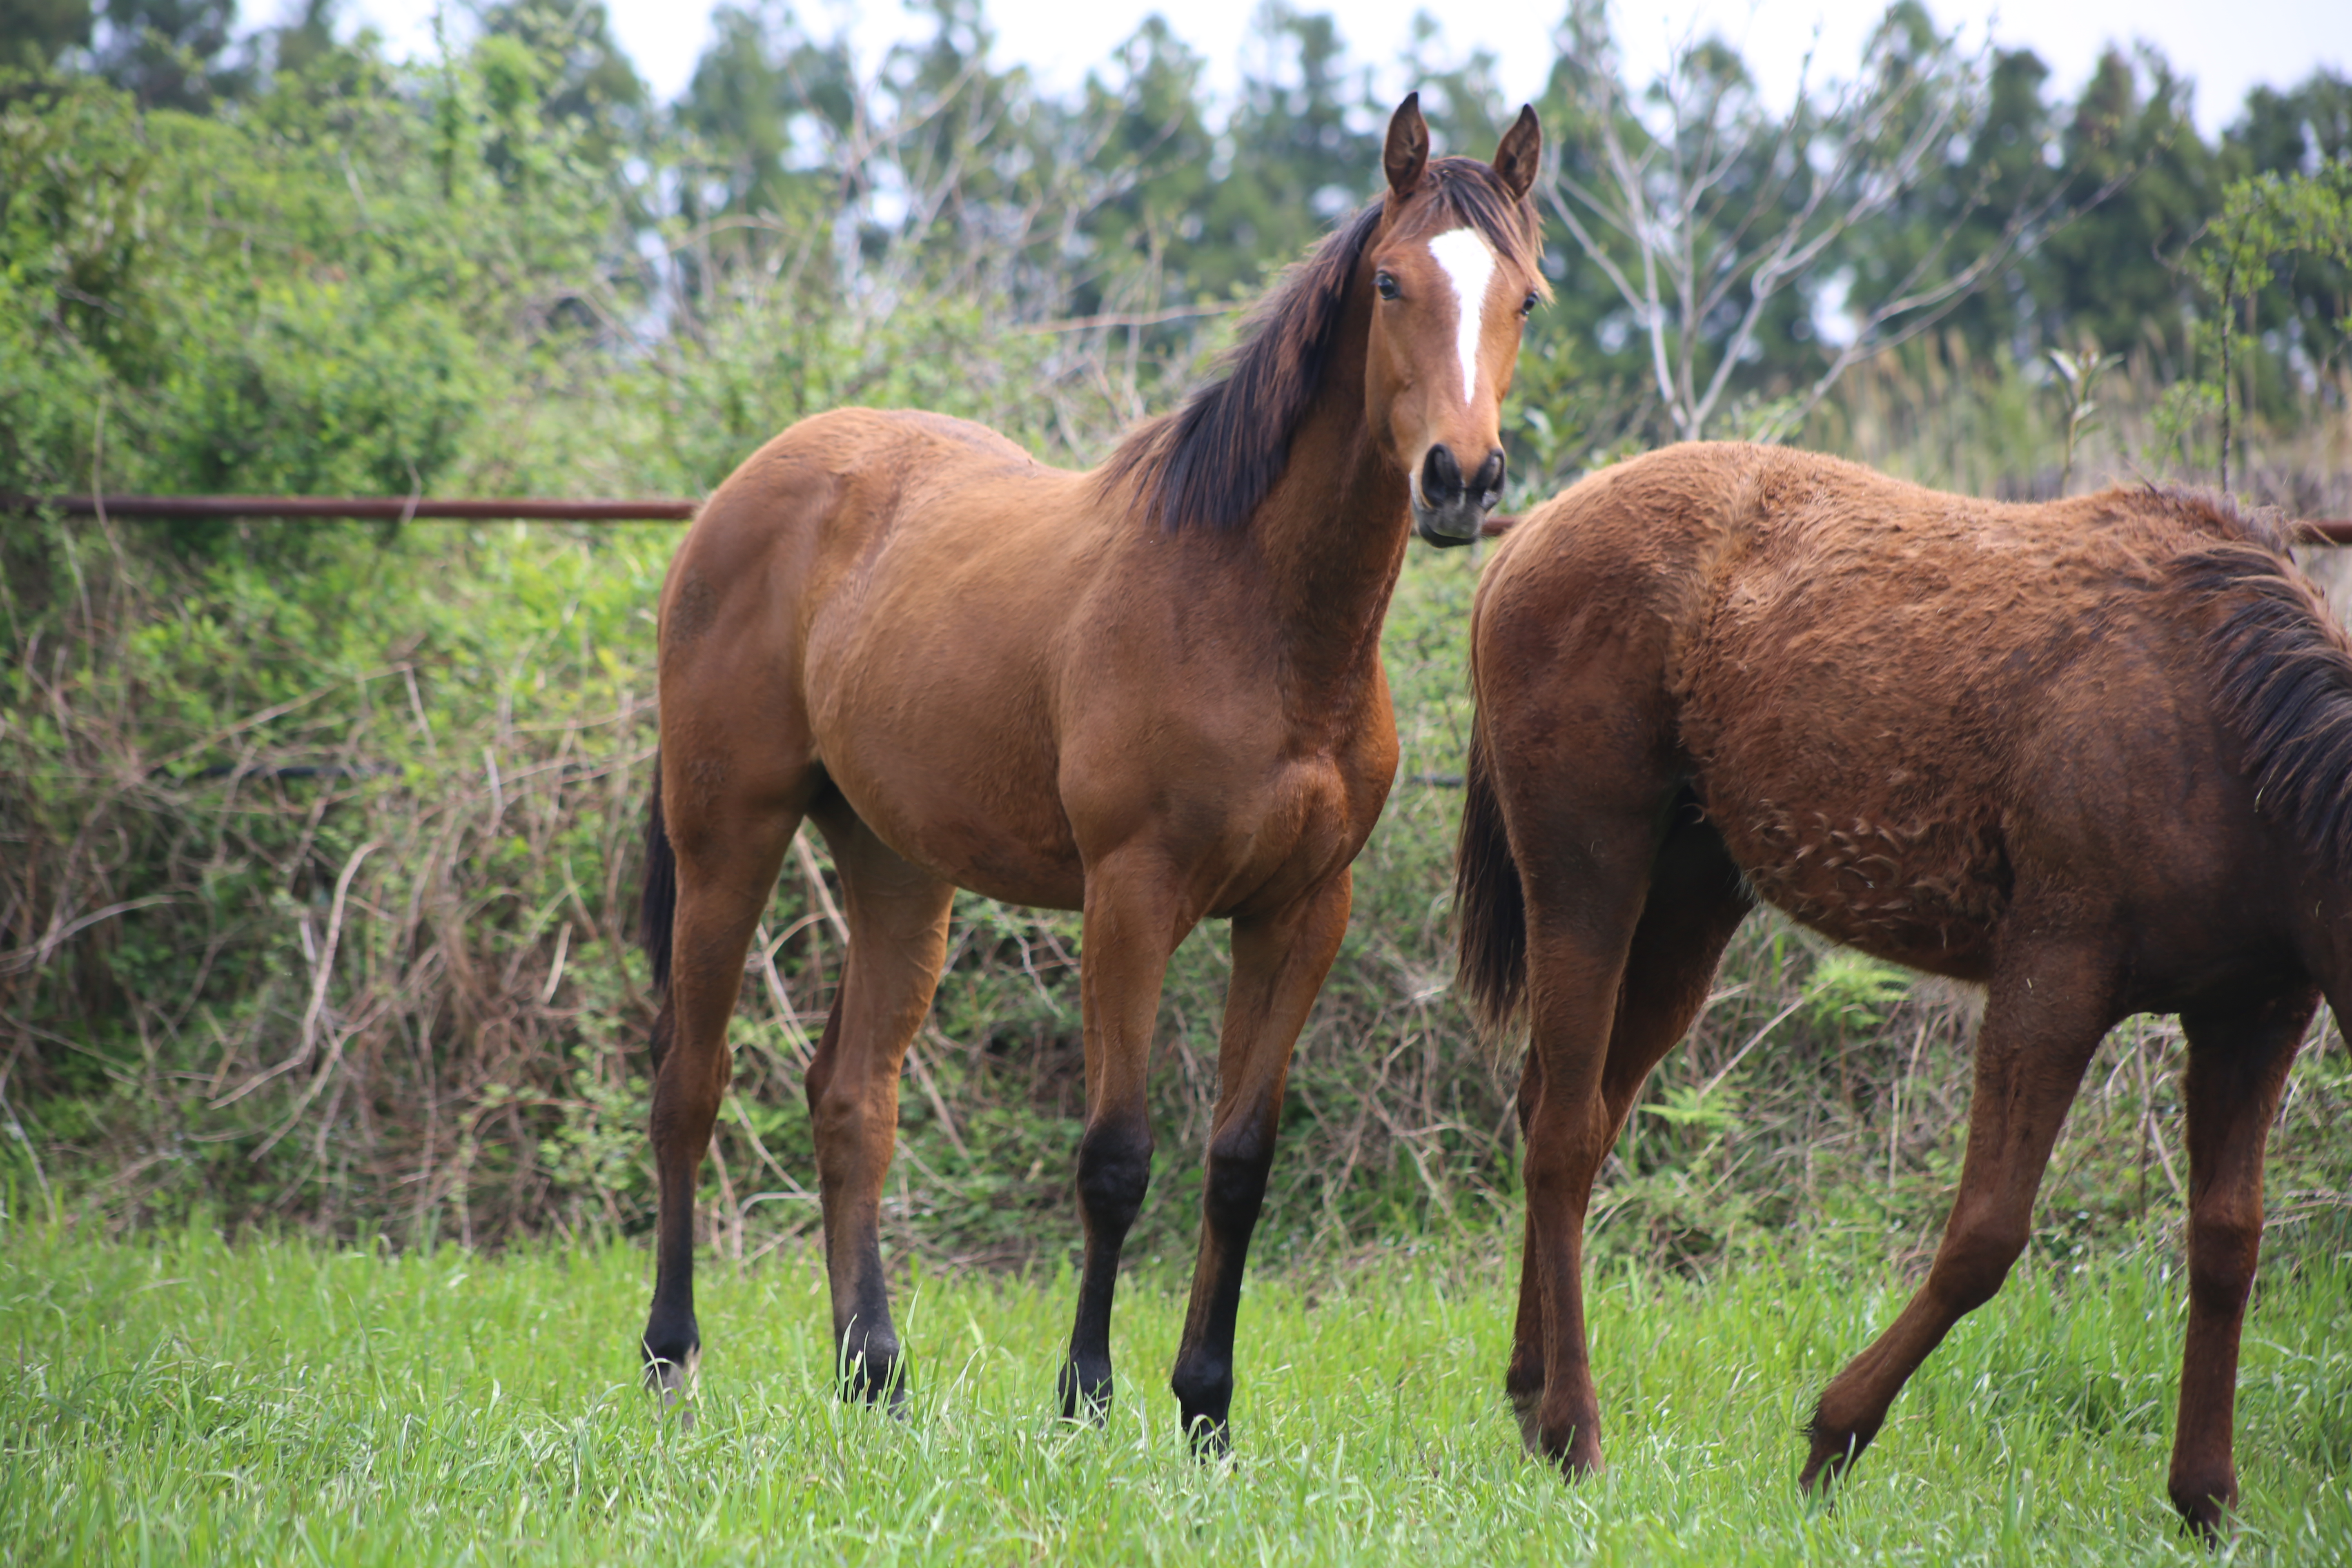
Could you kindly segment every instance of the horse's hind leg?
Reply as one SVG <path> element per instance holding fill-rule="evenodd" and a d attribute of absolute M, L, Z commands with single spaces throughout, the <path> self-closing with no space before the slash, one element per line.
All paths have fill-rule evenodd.
<path fill-rule="evenodd" d="M 658 1045 L 650 1128 L 658 1181 L 656 1289 L 642 1344 L 649 1380 L 671 1404 L 684 1397 L 700 1346 L 693 1300 L 693 1206 L 702 1163 L 732 1070 L 725 1034 L 739 995 L 746 952 L 799 821 L 801 790 L 769 791 L 725 783 L 720 770 L 698 770 L 686 748 L 674 746 L 664 755 L 667 828 L 677 859 L 677 904 L 672 928 L 670 981 L 655 1035 Z"/>
<path fill-rule="evenodd" d="M 879 1208 L 895 1142 L 899 1079 L 907 1050 L 929 1005 L 945 953 L 953 889 L 895 854 L 835 795 L 812 809 L 841 874 L 849 933 L 848 952 L 836 996 L 804 1084 L 816 1150 L 838 1376 L 843 1397 L 902 1405 L 907 1390 L 879 1250 Z"/>
<path fill-rule="evenodd" d="M 2263 1142 L 2276 1114 L 2289 1067 L 2317 1004 L 2317 989 L 2306 986 L 2228 1014 L 2185 1013 L 2181 1019 L 2189 1042 L 2183 1087 L 2190 1173 L 2188 1246 L 2189 1305 L 2169 1494 L 2191 1529 L 2210 1537 L 2239 1497 L 2232 1455 L 2235 1381 L 2243 1313 L 2253 1279 L 2263 1227 Z"/>
<path fill-rule="evenodd" d="M 1825 1388 L 1808 1429 L 1810 1454 L 1799 1479 L 1807 1490 L 1825 1487 L 1847 1468 L 1875 1436 L 1901 1387 L 1962 1316 L 1993 1297 L 2029 1240 L 2032 1205 L 2053 1146 L 2092 1055 L 2115 1020 L 2113 964 L 2104 952 L 2082 947 L 2045 945 L 2000 954 L 1979 1037 L 1968 1141 L 1958 1194 L 1928 1275 L 1897 1319 Z M 2011 928 L 2029 927 L 2029 912 L 2011 910 Z"/>
<path fill-rule="evenodd" d="M 1657 854 L 1645 902 L 1626 956 L 1600 1089 L 1605 1127 L 1600 1147 L 1612 1147 L 1651 1070 L 1690 1027 L 1705 1000 L 1725 946 L 1752 906 L 1752 899 L 1716 830 L 1698 816 L 1696 803 L 1684 802 Z M 1542 1414 L 1547 1388 L 1539 1237 L 1532 1204 L 1528 1208 L 1513 1351 L 1505 1386 L 1530 1452 L 1545 1453 Z M 1572 1430 L 1581 1422 L 1591 1431 L 1591 1463 L 1598 1465 L 1597 1394 L 1591 1385 L 1589 1363 L 1572 1355 L 1569 1360 L 1568 1425 Z M 1541 1054 L 1530 1048 L 1521 1087 L 1519 1114 L 1523 1136 L 1533 1121 L 1545 1087 Z"/>
<path fill-rule="evenodd" d="M 1207 1150 L 1201 1237 L 1190 1306 L 1171 1381 L 1183 1429 L 1204 1452 L 1222 1451 L 1227 1443 L 1235 1326 L 1246 1252 L 1261 1209 L 1275 1148 L 1284 1086 L 1295 1043 L 1345 933 L 1350 901 L 1350 874 L 1346 869 L 1270 918 L 1236 917 L 1233 924 L 1233 966 L 1219 1049 L 1220 1089 Z"/>

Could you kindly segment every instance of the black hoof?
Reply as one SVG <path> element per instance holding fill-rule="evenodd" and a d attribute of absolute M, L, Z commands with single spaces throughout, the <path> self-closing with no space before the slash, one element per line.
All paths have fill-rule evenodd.
<path fill-rule="evenodd" d="M 883 1407 L 895 1415 L 904 1416 L 909 1394 L 909 1379 L 906 1361 L 895 1345 L 868 1340 L 861 1352 L 845 1352 L 836 1370 L 836 1393 L 844 1402 Z"/>
<path fill-rule="evenodd" d="M 1185 1414 L 1182 1419 L 1183 1429 L 1193 1456 L 1203 1462 L 1222 1459 L 1230 1454 L 1232 1446 L 1230 1426 L 1225 1419 L 1204 1413 Z"/>
<path fill-rule="evenodd" d="M 1799 1488 L 1808 1497 L 1826 1506 L 1832 1505 L 1837 1489 L 1853 1466 L 1865 1444 L 1853 1435 L 1840 1436 L 1816 1431 L 1809 1434 L 1810 1445 L 1808 1458 L 1799 1477 Z"/>
<path fill-rule="evenodd" d="M 1526 1450 L 1529 1455 L 1544 1457 L 1539 1421 L 1539 1409 L 1542 1391 L 1540 1385 L 1532 1390 L 1508 1393 L 1507 1397 Z"/>
<path fill-rule="evenodd" d="M 1108 1370 L 1094 1374 L 1083 1371 L 1075 1363 L 1064 1366 L 1056 1382 L 1060 1414 L 1064 1420 L 1082 1421 L 1098 1427 L 1105 1424 L 1113 1396 L 1113 1381 Z"/>
<path fill-rule="evenodd" d="M 675 1411 L 680 1430 L 691 1430 L 697 1423 L 691 1396 L 698 1356 L 698 1345 L 673 1346 L 668 1353 L 658 1352 L 651 1342 L 643 1342 L 645 1384 L 648 1390 L 658 1395 L 664 1412 Z"/>

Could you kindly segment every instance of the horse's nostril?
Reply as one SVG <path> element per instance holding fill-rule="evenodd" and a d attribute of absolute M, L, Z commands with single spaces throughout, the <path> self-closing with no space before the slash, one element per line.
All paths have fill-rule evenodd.
<path fill-rule="evenodd" d="M 1498 448 L 1490 451 L 1471 482 L 1471 488 L 1478 492 L 1482 506 L 1491 507 L 1498 500 L 1506 475 L 1506 464 L 1504 453 Z"/>
<path fill-rule="evenodd" d="M 1422 487 L 1423 501 L 1432 505 L 1448 504 L 1459 499 L 1465 489 L 1459 463 L 1449 447 L 1441 443 L 1430 448 L 1424 461 Z"/>

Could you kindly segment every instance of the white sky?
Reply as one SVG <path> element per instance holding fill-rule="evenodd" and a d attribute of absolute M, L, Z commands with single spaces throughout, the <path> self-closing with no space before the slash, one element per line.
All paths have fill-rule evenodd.
<path fill-rule="evenodd" d="M 1980 42 L 1988 23 L 2003 47 L 2031 46 L 2054 70 L 2053 90 L 2069 96 L 2083 83 L 2105 43 L 2147 38 L 2198 85 L 2195 117 L 2209 135 L 2235 116 L 2251 85 L 2292 86 L 2322 63 L 2342 71 L 2352 67 L 2352 4 L 2345 0 L 2047 0 L 2002 7 L 1987 0 L 1928 0 L 1937 20 Z M 1677 38 L 1713 30 L 1738 45 L 1773 99 L 1785 101 L 1819 26 L 1821 75 L 1851 72 L 1863 37 L 1885 9 L 1884 0 L 1660 0 L 1654 5 L 1612 1 L 1631 78 L 1645 81 Z M 1027 63 L 1049 90 L 1074 87 L 1152 11 L 1171 14 L 1175 28 L 1207 61 L 1212 89 L 1227 92 L 1238 79 L 1248 23 L 1260 0 L 986 0 L 1001 61 Z M 1449 54 L 1485 46 L 1497 56 L 1500 83 L 1514 98 L 1532 97 L 1550 65 L 1549 31 L 1565 6 L 1537 0 L 1453 5 L 1428 0 L 1294 0 L 1299 10 L 1332 10 L 1355 59 L 1383 68 L 1376 79 L 1401 95 L 1406 85 L 1396 67 L 1416 10 L 1438 15 Z M 658 97 L 670 99 L 682 90 L 707 40 L 712 0 L 608 0 L 616 35 Z M 895 0 L 800 0 L 803 21 L 823 37 L 846 23 L 867 66 L 892 41 L 924 30 Z M 355 0 L 351 12 L 383 31 L 395 56 L 431 53 L 435 0 Z M 247 24 L 267 21 L 274 0 L 247 0 Z"/>

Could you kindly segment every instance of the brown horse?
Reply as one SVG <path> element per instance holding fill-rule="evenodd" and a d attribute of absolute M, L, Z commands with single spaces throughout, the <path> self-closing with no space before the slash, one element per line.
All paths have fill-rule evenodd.
<path fill-rule="evenodd" d="M 2191 1524 L 2210 1532 L 2238 1496 L 2231 1451 L 2236 1355 L 2262 1229 L 2262 1150 L 2292 1058 L 2324 993 L 2342 1018 L 2352 992 L 2352 648 L 2269 530 L 2216 501 L 2143 488 L 2036 505 L 2001 505 L 1927 491 L 1840 461 L 1772 447 L 1689 444 L 1607 468 L 1549 501 L 1509 535 L 1481 583 L 1474 620 L 1475 718 L 1457 874 L 1464 982 L 1490 1026 L 1525 1013 L 1531 1040 L 1520 1095 L 1528 1201 L 1523 1272 L 1507 1387 L 1529 1445 L 1577 1474 L 1602 1464 L 1579 1279 L 1589 1188 L 1652 1067 L 1691 1024 L 1727 939 L 1759 896 L 1833 939 L 1893 962 L 1987 987 L 1963 1175 L 1933 1267 L 1898 1320 L 1825 1389 L 1811 1422 L 1802 1485 L 1824 1488 L 1873 1440 L 1903 1384 L 1964 1313 L 1992 1297 L 2027 1241 L 2033 1198 L 2060 1124 L 2102 1036 L 2133 1013 L 2179 1013 L 2186 1034 L 2189 1316 L 2169 1493 Z"/>
<path fill-rule="evenodd" d="M 1540 132 L 1524 110 L 1491 163 L 1430 158 L 1423 115 L 1408 98 L 1385 137 L 1386 193 L 1330 237 L 1271 294 L 1221 381 L 1133 434 L 1093 473 L 1049 469 L 991 430 L 929 414 L 842 410 L 801 422 L 753 454 L 709 499 L 670 565 L 659 610 L 660 749 L 645 920 L 662 1003 L 651 1128 L 660 1182 L 656 1284 L 643 1346 L 651 1377 L 677 1398 L 699 1351 L 692 1299 L 692 1197 L 730 1068 L 725 1037 L 752 931 L 803 818 L 826 836 L 843 882 L 850 938 L 843 978 L 805 1084 L 815 1139 L 834 1325 L 845 1396 L 900 1400 L 904 1383 L 877 1233 L 904 1055 L 935 990 L 957 886 L 1011 902 L 1083 910 L 1081 990 L 1087 1096 L 1076 1183 L 1086 1233 L 1079 1300 L 1058 1396 L 1066 1415 L 1100 1415 L 1112 1393 L 1108 1322 L 1119 1254 L 1150 1176 L 1145 1075 L 1166 963 L 1197 921 L 1229 917 L 1233 949 L 1194 1289 L 1172 1380 L 1185 1429 L 1210 1445 L 1224 1441 L 1243 1262 L 1266 1184 L 1289 1055 L 1348 921 L 1351 865 L 1382 805 L 1399 758 L 1379 636 L 1411 532 L 1440 544 L 1475 538 L 1504 479 L 1497 427 L 1526 312 L 1543 291 L 1532 204 Z"/>

